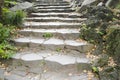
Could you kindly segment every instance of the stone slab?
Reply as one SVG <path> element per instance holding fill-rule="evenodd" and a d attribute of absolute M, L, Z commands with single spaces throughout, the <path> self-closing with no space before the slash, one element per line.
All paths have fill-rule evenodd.
<path fill-rule="evenodd" d="M 79 33 L 72 32 L 70 33 L 66 31 L 67 32 L 60 32 L 52 31 L 54 32 L 50 31 L 45 32 L 47 31 L 44 32 L 41 32 L 37 31 L 39 32 L 27 31 L 20 31 L 19 34 L 25 37 L 33 37 L 37 38 L 38 37 L 42 39 L 46 39 L 47 37 L 42 36 L 45 35 L 47 33 L 52 35 L 51 38 L 54 38 L 66 40 L 67 39 L 74 40 L 79 38 Z"/>
<path fill-rule="evenodd" d="M 67 17 L 76 18 L 81 17 L 81 14 L 75 13 L 71 13 L 65 12 L 57 13 L 52 12 L 48 13 L 31 13 L 30 16 L 32 16 L 36 17 L 34 16 L 39 17 L 51 17 L 49 16 L 58 17 Z"/>
<path fill-rule="evenodd" d="M 26 18 L 23 20 L 29 21 L 42 22 L 49 22 L 53 21 L 54 22 L 59 22 L 57 21 L 62 22 L 71 22 L 69 23 L 73 22 L 71 23 L 75 22 L 79 22 L 78 23 L 82 22 L 86 20 L 86 18 L 69 18 L 55 17 L 28 17 L 30 18 Z"/>
<path fill-rule="evenodd" d="M 81 42 L 73 40 L 63 40 L 54 38 L 44 39 L 29 38 L 20 38 L 13 40 L 15 41 L 15 45 L 18 46 L 31 48 L 35 49 L 36 47 L 36 49 L 45 50 L 50 50 L 55 51 L 60 48 L 61 49 L 67 49 L 76 50 L 82 52 L 86 52 L 90 50 L 94 47 L 92 44 L 87 44 L 89 43 L 82 41 L 84 42 Z"/>
<path fill-rule="evenodd" d="M 37 29 L 53 29 L 54 27 L 54 29 L 67 28 L 79 28 L 81 24 L 82 23 L 73 23 L 59 22 L 25 22 L 23 23 L 24 27 L 28 28 L 26 27 Z"/>
<path fill-rule="evenodd" d="M 46 13 L 55 12 L 55 13 L 66 12 L 74 12 L 76 10 L 68 9 L 38 9 L 34 12 Z"/>
<path fill-rule="evenodd" d="M 45 7 L 41 6 L 37 6 L 34 8 L 39 9 L 64 9 L 62 8 L 67 9 L 72 8 L 69 6 L 43 6 Z"/>

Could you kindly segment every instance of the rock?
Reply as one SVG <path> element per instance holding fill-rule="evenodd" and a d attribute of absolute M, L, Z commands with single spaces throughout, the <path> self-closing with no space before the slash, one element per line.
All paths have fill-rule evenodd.
<path fill-rule="evenodd" d="M 25 10 L 33 6 L 33 4 L 29 2 L 22 2 L 24 3 L 19 3 L 15 6 L 9 9 L 12 11 Z"/>
<path fill-rule="evenodd" d="M 106 66 L 108 63 L 108 59 L 109 59 L 108 55 L 104 54 L 105 55 L 101 55 L 100 58 L 96 59 L 93 64 L 93 66 L 100 67 Z"/>
<path fill-rule="evenodd" d="M 98 0 L 84 0 L 81 6 L 79 6 L 81 7 L 76 10 L 77 12 L 81 12 L 85 10 L 86 10 L 87 6 L 94 5 L 92 4 L 97 4 Z"/>
<path fill-rule="evenodd" d="M 75 8 L 81 6 L 81 5 L 84 0 L 73 0 L 71 4 L 72 8 Z"/>
<path fill-rule="evenodd" d="M 115 8 L 118 4 L 119 6 L 120 0 L 107 0 L 106 4 L 105 5 L 106 7 Z"/>
<path fill-rule="evenodd" d="M 4 70 L 0 69 L 0 80 L 4 80 Z"/>
<path fill-rule="evenodd" d="M 7 77 L 6 75 L 5 80 L 31 80 L 31 79 L 24 77 L 14 74 L 8 76 Z"/>
<path fill-rule="evenodd" d="M 108 30 L 108 34 L 110 35 L 107 36 L 106 43 L 107 48 L 106 49 L 108 54 L 113 57 L 116 63 L 120 65 L 119 61 L 120 63 L 120 29 L 119 25 L 115 25 L 111 26 Z"/>
<path fill-rule="evenodd" d="M 84 0 L 84 1 L 81 6 L 84 6 L 89 5 L 95 2 L 97 0 Z"/>
<path fill-rule="evenodd" d="M 103 71 L 99 72 L 100 80 L 119 80 L 119 75 L 118 70 L 112 67 L 106 67 Z"/>

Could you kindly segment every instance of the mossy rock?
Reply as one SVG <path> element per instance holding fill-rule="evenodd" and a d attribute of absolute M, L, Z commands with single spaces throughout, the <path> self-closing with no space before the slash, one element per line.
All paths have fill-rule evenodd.
<path fill-rule="evenodd" d="M 108 33 L 106 41 L 106 48 L 107 54 L 108 54 L 114 58 L 117 63 L 119 63 L 120 61 L 120 26 L 113 26 L 108 29 Z"/>
<path fill-rule="evenodd" d="M 94 60 L 93 65 L 93 66 L 100 67 L 106 66 L 108 63 L 109 56 L 105 54 L 101 55 L 98 59 Z"/>
<path fill-rule="evenodd" d="M 100 80 L 119 80 L 119 73 L 117 69 L 113 67 L 106 67 L 103 71 L 99 72 Z"/>

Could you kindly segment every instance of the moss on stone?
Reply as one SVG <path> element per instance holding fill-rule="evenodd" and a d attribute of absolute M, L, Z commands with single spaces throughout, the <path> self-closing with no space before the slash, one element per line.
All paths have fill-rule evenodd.
<path fill-rule="evenodd" d="M 120 61 L 120 26 L 111 26 L 113 27 L 109 28 L 107 37 L 106 42 L 106 50 L 108 54 L 114 58 L 117 63 L 119 63 Z"/>

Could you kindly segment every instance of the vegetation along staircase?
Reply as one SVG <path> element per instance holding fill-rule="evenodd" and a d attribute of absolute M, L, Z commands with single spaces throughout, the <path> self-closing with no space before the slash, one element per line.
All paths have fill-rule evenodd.
<path fill-rule="evenodd" d="M 80 30 L 80 26 L 83 21 L 87 19 L 85 18 L 81 18 L 80 19 L 81 15 L 72 10 L 69 3 L 65 1 L 60 0 L 57 2 L 51 3 L 36 1 L 34 7 L 35 9 L 36 7 L 36 11 L 32 13 L 30 13 L 29 17 L 25 18 L 24 26 L 22 30 L 18 31 L 22 36 L 14 40 L 16 46 L 21 49 L 17 54 L 13 56 L 13 58 L 11 66 L 11 75 L 6 75 L 7 80 L 96 80 L 94 77 L 90 78 L 89 73 L 86 73 L 86 70 L 91 70 L 90 61 L 90 59 L 86 58 L 86 53 L 94 47 L 90 44 L 84 41 L 80 41 L 79 38 Z"/>

